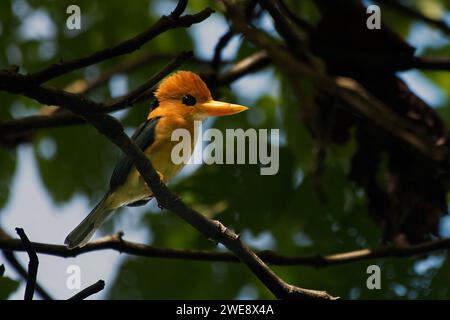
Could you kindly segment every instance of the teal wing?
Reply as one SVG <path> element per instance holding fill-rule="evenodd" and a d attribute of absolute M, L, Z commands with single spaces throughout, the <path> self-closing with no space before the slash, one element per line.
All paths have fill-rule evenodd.
<path fill-rule="evenodd" d="M 155 129 L 160 117 L 154 117 L 156 118 L 149 119 L 145 122 L 139 126 L 131 138 L 137 145 L 143 151 L 153 144 L 155 137 Z M 126 155 L 122 155 L 113 172 L 110 181 L 110 193 L 125 183 L 127 177 L 133 166 L 132 162 Z"/>

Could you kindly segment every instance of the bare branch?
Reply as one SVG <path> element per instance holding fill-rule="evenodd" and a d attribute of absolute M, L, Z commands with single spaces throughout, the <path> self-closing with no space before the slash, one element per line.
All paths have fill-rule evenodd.
<path fill-rule="evenodd" d="M 299 27 L 303 29 L 308 32 L 310 32 L 313 30 L 313 26 L 307 21 L 304 20 L 292 12 L 288 7 L 283 0 L 276 0 L 276 2 L 280 8 L 280 9 L 285 16 L 286 16 L 291 20 Z"/>
<path fill-rule="evenodd" d="M 167 61 L 174 59 L 178 55 L 173 53 L 167 52 L 151 52 L 149 51 L 142 54 L 134 59 L 127 59 L 116 65 L 102 72 L 100 76 L 91 81 L 88 81 L 86 91 L 85 89 L 82 93 L 86 94 L 88 92 L 103 85 L 115 75 L 122 73 L 128 73 L 144 66 L 152 62 Z M 202 65 L 208 65 L 210 61 L 194 56 L 189 61 Z M 228 63 L 230 61 L 224 61 Z"/>
<path fill-rule="evenodd" d="M 141 95 L 145 93 L 149 89 L 156 85 L 160 81 L 171 72 L 179 67 L 182 63 L 188 59 L 193 56 L 192 51 L 184 51 L 179 54 L 166 65 L 163 70 L 156 74 L 152 77 L 146 82 L 114 103 L 107 105 L 102 112 L 110 112 L 118 110 L 125 106 L 130 106 L 138 100 Z"/>
<path fill-rule="evenodd" d="M 92 285 L 84 289 L 67 300 L 83 300 L 90 296 L 99 292 L 103 290 L 105 286 L 105 284 L 104 280 L 100 280 L 98 281 Z"/>
<path fill-rule="evenodd" d="M 145 91 L 154 86 L 162 79 L 178 67 L 187 59 L 192 56 L 190 52 L 182 52 L 171 60 L 160 72 L 156 74 L 145 83 L 133 91 L 115 100 L 108 105 L 100 104 L 86 98 L 82 99 L 89 105 L 90 111 L 86 110 L 86 112 L 96 113 L 103 112 L 113 112 L 133 105 Z M 40 115 L 38 116 L 32 116 L 0 123 L 0 135 L 5 135 L 11 133 L 25 132 L 42 128 L 47 128 L 71 125 L 84 123 L 84 119 L 66 111 L 64 112 L 60 112 L 47 116 Z M 65 92 L 64 95 L 70 95 L 70 93 Z"/>
<path fill-rule="evenodd" d="M 209 261 L 234 263 L 239 261 L 236 256 L 227 252 L 222 252 L 202 250 L 187 250 L 155 247 L 153 246 L 123 240 L 121 235 L 117 234 L 104 237 L 89 243 L 83 247 L 70 250 L 66 247 L 61 245 L 32 242 L 33 247 L 38 253 L 56 256 L 65 258 L 74 257 L 87 253 L 105 250 L 111 250 L 131 255 L 152 258 L 159 258 L 210 262 Z M 371 249 L 369 248 L 327 255 L 291 256 L 284 256 L 272 251 L 266 251 L 255 252 L 259 258 L 270 265 L 287 266 L 307 266 L 319 268 L 377 259 L 411 257 L 450 249 L 450 239 L 441 239 L 405 247 L 387 246 Z M 0 239 L 0 248 L 6 252 L 11 251 L 25 251 L 23 244 L 19 239 Z"/>
<path fill-rule="evenodd" d="M 247 74 L 260 70 L 265 67 L 269 65 L 270 61 L 266 52 L 264 51 L 259 51 L 245 58 L 234 65 L 229 69 L 222 75 L 218 76 L 217 83 L 211 83 L 207 81 L 209 86 L 215 88 L 218 86 L 224 86 L 229 84 Z"/>
<path fill-rule="evenodd" d="M 26 281 L 28 278 L 28 273 L 26 270 L 18 260 L 16 256 L 13 251 L 2 250 L 2 252 L 5 259 L 12 268 Z M 54 300 L 49 293 L 36 281 L 36 292 L 45 300 Z M 0 227 L 0 239 L 7 240 L 17 241 L 20 245 L 23 250 L 20 251 L 26 251 L 21 240 L 13 240 L 13 238 Z M 32 245 L 34 247 L 33 242 Z"/>
<path fill-rule="evenodd" d="M 57 63 L 41 71 L 27 76 L 29 80 L 35 84 L 40 84 L 67 73 L 115 57 L 133 52 L 149 41 L 168 30 L 181 27 L 189 27 L 193 24 L 201 22 L 210 16 L 214 12 L 211 8 L 207 8 L 197 14 L 191 15 L 178 16 L 180 10 L 185 8 L 185 0 L 180 0 L 176 8 L 172 14 L 168 16 L 163 16 L 152 26 L 145 31 L 132 38 L 117 45 L 94 53 L 85 57 L 65 62 Z"/>
<path fill-rule="evenodd" d="M 178 1 L 176 8 L 171 12 L 170 16 L 175 19 L 179 18 L 180 16 L 185 10 L 187 6 L 188 1 L 186 0 L 182 0 Z"/>
<path fill-rule="evenodd" d="M 411 62 L 407 69 L 412 68 L 420 69 L 425 70 L 445 71 L 450 71 L 450 58 L 446 57 L 414 57 Z"/>
<path fill-rule="evenodd" d="M 214 50 L 214 54 L 213 58 L 211 62 L 211 68 L 216 71 L 218 70 L 220 65 L 221 65 L 222 59 L 222 53 L 224 49 L 232 38 L 233 38 L 234 34 L 233 30 L 229 29 L 226 33 L 222 35 L 217 43 L 215 48 Z"/>
<path fill-rule="evenodd" d="M 0 122 L 0 136 L 8 136 L 12 134 L 17 134 L 25 132 L 31 132 L 35 130 L 47 128 L 54 128 L 72 125 L 86 124 L 83 118 L 66 111 L 62 111 L 46 115 L 38 115 L 28 116 L 23 118 Z M 238 62 L 223 74 L 216 77 L 211 77 L 208 72 L 202 75 L 202 76 L 212 90 L 228 85 L 234 81 L 248 74 L 261 69 L 269 64 L 269 60 L 264 52 L 258 52 Z M 145 93 L 129 105 L 123 104 L 119 105 L 116 103 L 125 97 L 118 98 L 111 103 L 109 107 L 105 106 L 101 109 L 105 112 L 116 111 L 133 105 L 146 99 L 150 96 Z M 164 76 L 176 69 L 177 56 L 158 74 Z"/>
<path fill-rule="evenodd" d="M 450 28 L 445 21 L 437 20 L 426 16 L 414 9 L 403 4 L 398 1 L 394 0 L 377 0 L 377 2 L 390 6 L 398 11 L 407 15 L 413 18 L 421 20 L 430 25 L 440 30 L 445 34 L 450 35 Z"/>
<path fill-rule="evenodd" d="M 32 300 L 34 293 L 36 285 L 37 274 L 39 262 L 36 252 L 22 228 L 16 228 L 16 231 L 20 238 L 27 253 L 29 257 L 28 274 L 24 298 L 26 300 Z"/>
<path fill-rule="evenodd" d="M 29 278 L 28 273 L 18 260 L 14 253 L 15 252 L 3 250 L 3 255 L 6 261 L 14 268 L 16 272 L 26 280 Z M 53 300 L 53 299 L 49 293 L 37 282 L 36 281 L 35 291 L 45 300 Z M 25 247 L 22 247 L 24 252 L 25 251 Z M 32 246 L 34 247 L 34 245 L 32 242 Z M 20 244 L 22 245 L 21 241 Z"/>

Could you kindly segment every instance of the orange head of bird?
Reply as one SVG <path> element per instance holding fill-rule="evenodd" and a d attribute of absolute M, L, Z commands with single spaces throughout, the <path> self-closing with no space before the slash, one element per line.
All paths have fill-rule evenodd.
<path fill-rule="evenodd" d="M 192 121 L 197 120 L 202 120 L 209 116 L 222 116 L 235 114 L 247 110 L 248 108 L 240 105 L 217 101 L 213 100 L 209 89 L 200 77 L 195 73 L 187 71 L 179 71 L 169 76 L 162 81 L 155 94 L 159 106 L 151 112 L 149 117 L 161 115 L 176 115 Z"/>

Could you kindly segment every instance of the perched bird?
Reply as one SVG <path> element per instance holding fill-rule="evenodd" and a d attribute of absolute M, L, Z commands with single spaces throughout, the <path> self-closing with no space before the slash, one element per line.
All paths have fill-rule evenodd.
<path fill-rule="evenodd" d="M 171 150 L 178 142 L 171 139 L 172 132 L 178 128 L 187 129 L 193 138 L 195 122 L 203 120 L 210 116 L 222 116 L 235 114 L 244 111 L 247 107 L 213 100 L 209 89 L 197 74 L 186 71 L 179 71 L 164 79 L 159 86 L 155 94 L 156 100 L 146 122 L 140 125 L 132 137 L 133 141 L 139 146 L 150 160 L 163 181 L 166 182 L 180 171 L 184 164 L 174 164 L 171 158 Z M 102 199 L 89 214 L 64 240 L 68 248 L 80 247 L 86 244 L 95 232 L 115 210 L 123 206 L 137 206 L 142 205 L 149 201 L 153 196 L 152 192 L 129 159 L 124 155 L 116 166 L 111 177 L 109 190 Z M 191 153 L 194 148 L 195 141 L 191 137 Z"/>

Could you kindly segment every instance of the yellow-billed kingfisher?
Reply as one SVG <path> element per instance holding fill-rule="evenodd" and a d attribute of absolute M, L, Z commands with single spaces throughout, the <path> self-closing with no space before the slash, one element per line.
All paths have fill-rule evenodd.
<path fill-rule="evenodd" d="M 247 107 L 213 100 L 211 93 L 207 86 L 197 74 L 187 71 L 178 71 L 165 78 L 160 84 L 155 93 L 156 100 L 146 121 L 138 127 L 132 138 L 150 160 L 163 181 L 166 182 L 180 171 L 184 164 L 174 164 L 171 158 L 171 151 L 177 142 L 171 139 L 172 132 L 179 128 L 185 128 L 194 138 L 194 123 L 205 119 L 210 116 L 222 116 L 235 114 L 244 111 Z M 80 247 L 86 244 L 95 232 L 115 210 L 123 206 L 137 206 L 142 205 L 149 201 L 153 195 L 151 190 L 147 185 L 128 157 L 123 156 L 117 164 L 111 176 L 109 190 L 102 199 L 89 214 L 64 240 L 68 248 Z M 192 137 L 191 154 L 194 147 L 195 142 Z"/>

